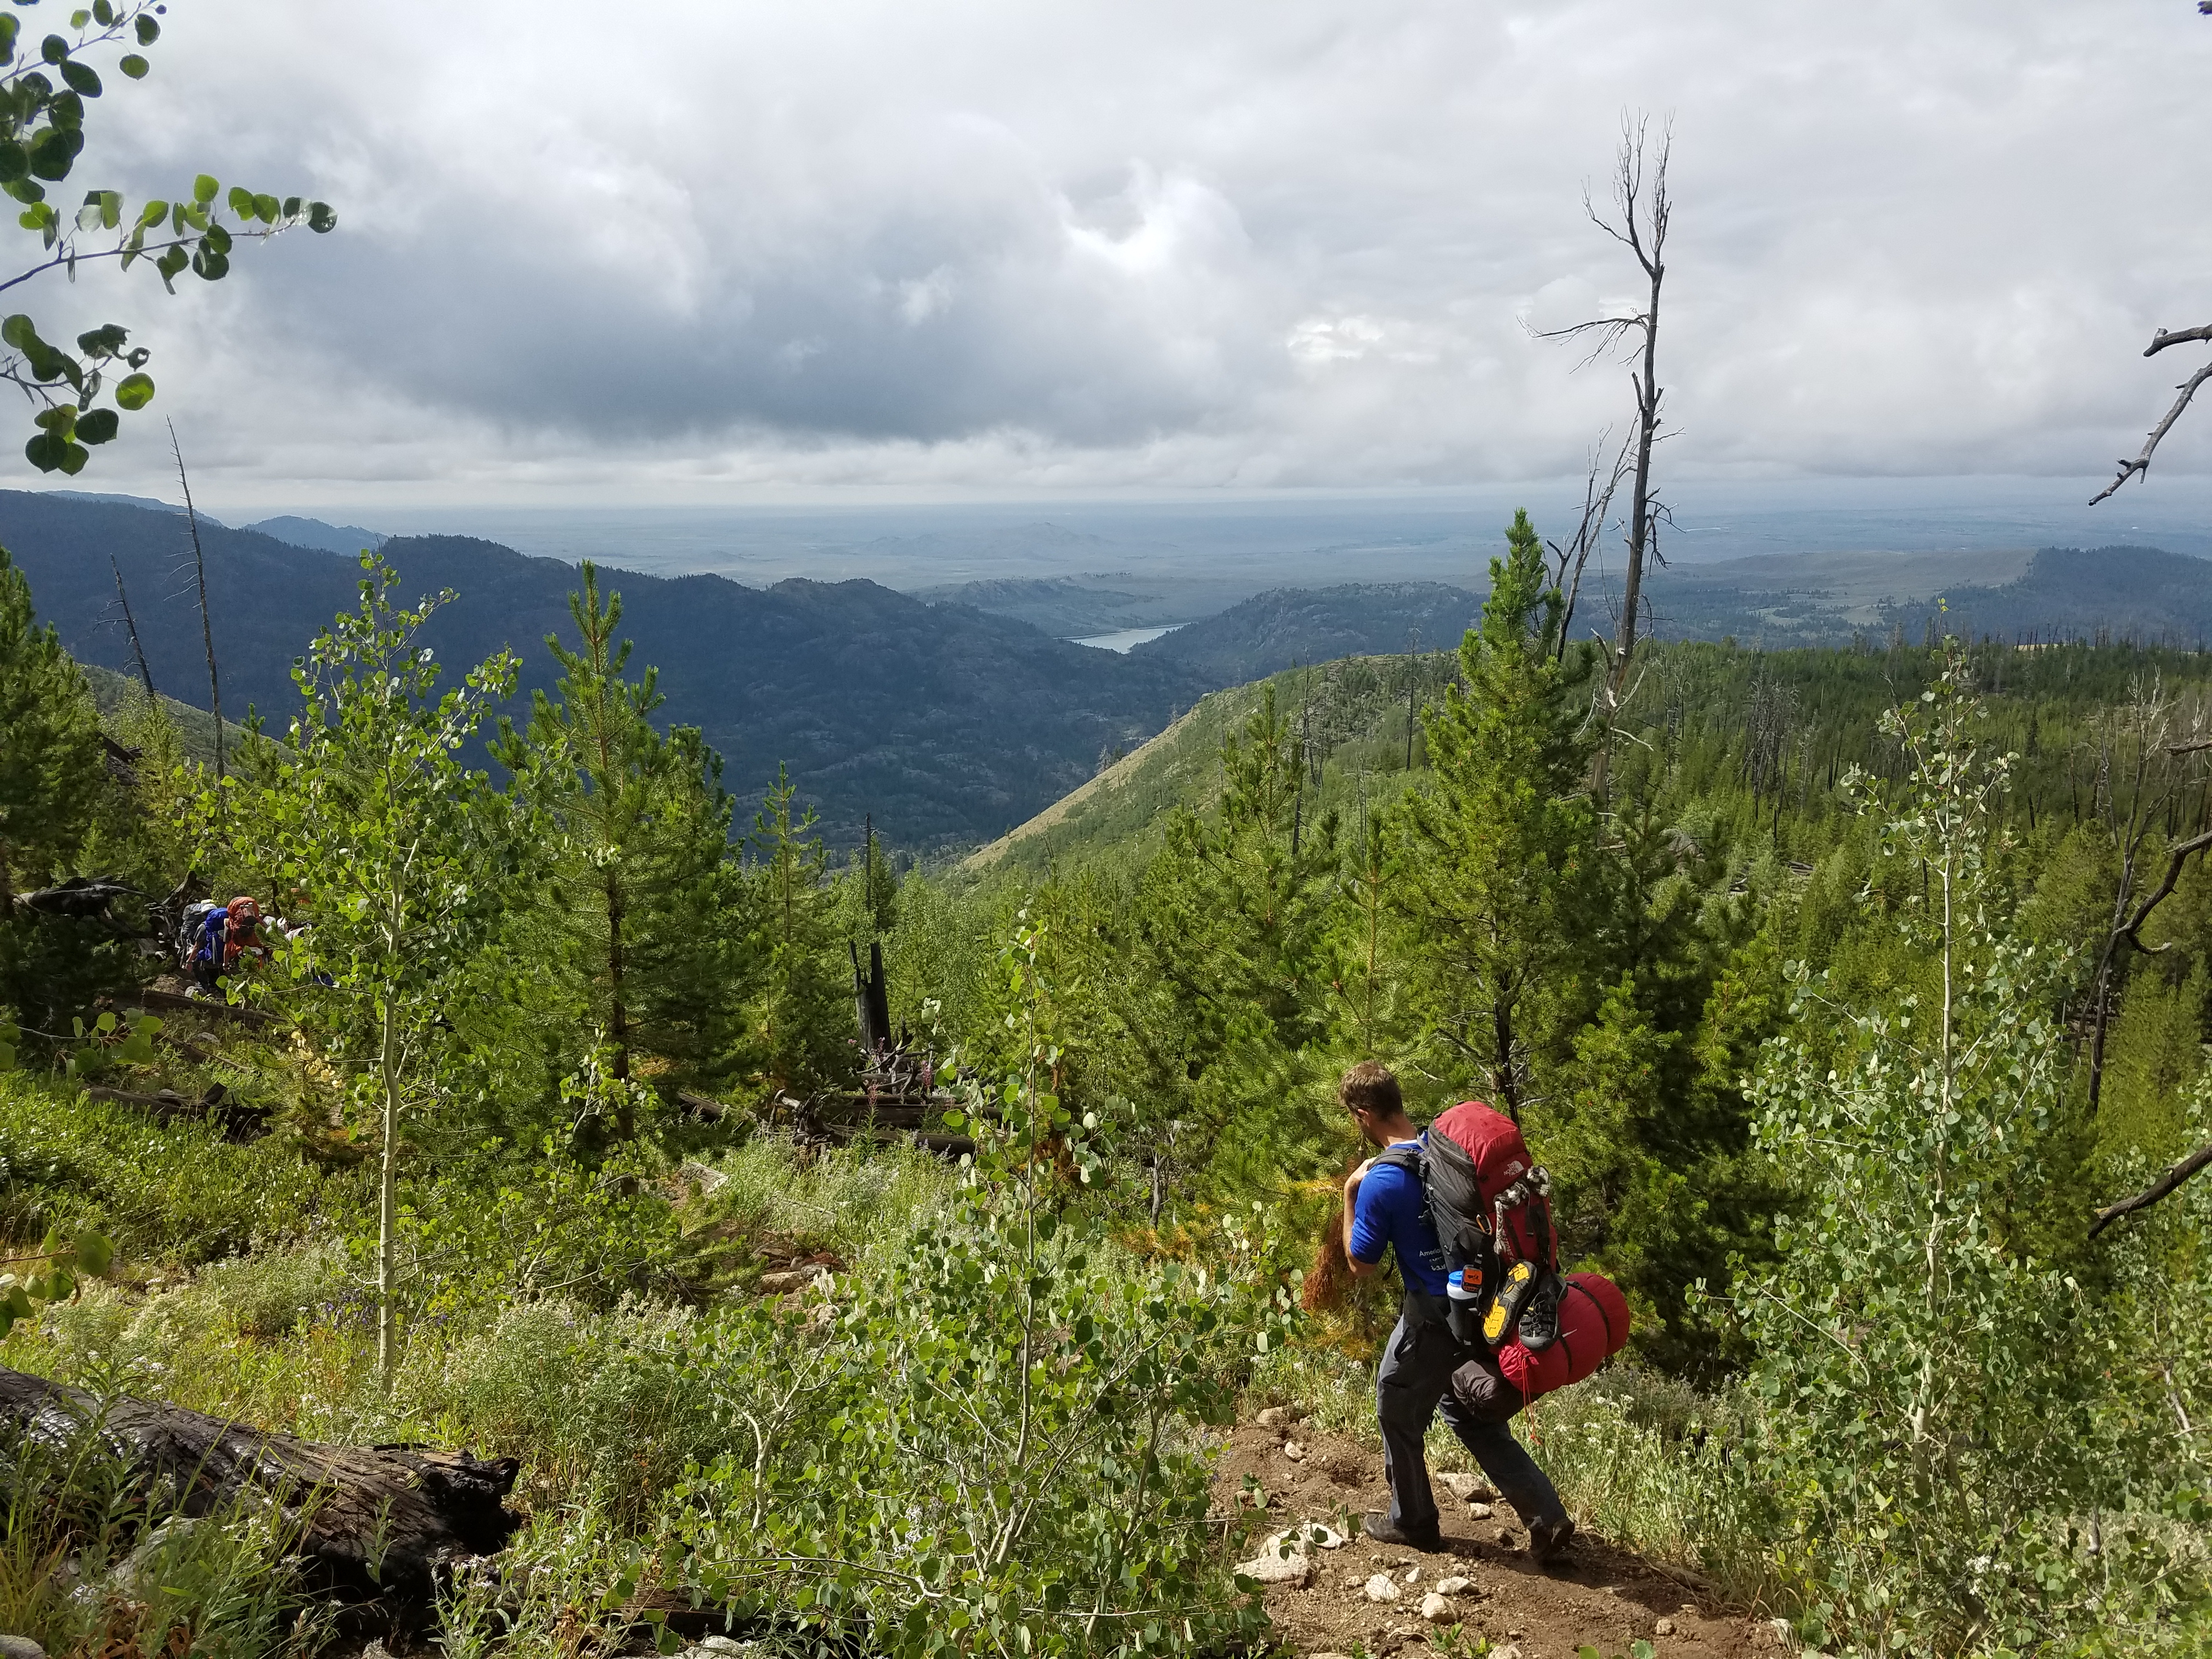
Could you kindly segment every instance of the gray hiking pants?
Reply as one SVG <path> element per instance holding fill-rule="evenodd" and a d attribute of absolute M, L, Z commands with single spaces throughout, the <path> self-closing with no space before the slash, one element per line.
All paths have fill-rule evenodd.
<path fill-rule="evenodd" d="M 1562 1521 L 1565 1512 L 1555 1489 L 1504 1422 L 1482 1421 L 1468 1411 L 1450 1391 L 1450 1375 L 1465 1357 L 1443 1323 L 1423 1317 L 1411 1304 L 1401 1315 L 1385 1347 L 1376 1378 L 1377 1413 L 1386 1454 L 1386 1476 L 1391 1490 L 1390 1520 L 1407 1532 L 1420 1533 L 1439 1524 L 1424 1451 L 1425 1433 L 1438 1409 L 1495 1488 L 1528 1525 Z"/>

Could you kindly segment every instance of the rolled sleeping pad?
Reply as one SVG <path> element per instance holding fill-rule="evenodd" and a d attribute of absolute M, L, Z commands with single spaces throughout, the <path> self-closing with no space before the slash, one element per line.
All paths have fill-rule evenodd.
<path fill-rule="evenodd" d="M 1528 1401 L 1591 1375 L 1605 1359 L 1624 1348 L 1631 1330 L 1631 1313 L 1622 1292 L 1608 1279 L 1594 1273 L 1564 1274 L 1559 1296 L 1559 1336 L 1540 1352 L 1531 1353 L 1516 1338 L 1498 1350 L 1496 1358 L 1502 1378 Z"/>
<path fill-rule="evenodd" d="M 1603 1360 L 1625 1345 L 1632 1321 L 1625 1299 L 1612 1282 L 1595 1273 L 1565 1275 L 1561 1281 L 1559 1339 L 1540 1352 L 1532 1354 L 1516 1336 L 1493 1353 L 1479 1346 L 1454 1372 L 1449 1385 L 1459 1403 L 1480 1422 L 1504 1422 L 1522 1410 L 1528 1400 L 1591 1375 Z"/>

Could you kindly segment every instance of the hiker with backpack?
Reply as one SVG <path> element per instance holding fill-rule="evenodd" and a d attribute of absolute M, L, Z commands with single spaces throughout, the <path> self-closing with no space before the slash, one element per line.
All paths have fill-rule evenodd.
<path fill-rule="evenodd" d="M 269 951 L 259 933 L 263 919 L 258 902 L 250 896 L 239 896 L 225 905 L 206 901 L 191 907 L 184 920 L 185 968 L 196 992 L 211 999 L 222 996 L 220 980 L 234 971 L 248 955 L 266 957 Z"/>
<path fill-rule="evenodd" d="M 1510 1266 L 1496 1271 L 1484 1262 L 1451 1263 L 1435 1218 L 1424 1170 L 1429 1137 L 1407 1118 L 1395 1076 L 1379 1063 L 1368 1060 L 1346 1073 L 1338 1094 L 1365 1140 L 1381 1150 L 1352 1172 L 1344 1185 L 1344 1245 L 1352 1273 L 1364 1277 L 1378 1270 L 1386 1248 L 1394 1250 L 1405 1289 L 1401 1313 L 1383 1350 L 1376 1379 L 1377 1411 L 1392 1499 L 1389 1511 L 1366 1514 L 1363 1530 L 1379 1541 L 1431 1552 L 1442 1548 L 1441 1527 L 1423 1449 L 1427 1428 L 1438 1412 L 1528 1529 L 1530 1554 L 1541 1565 L 1559 1558 L 1575 1529 L 1554 1487 L 1511 1432 L 1508 1419 L 1522 1395 L 1507 1395 L 1511 1409 L 1483 1409 L 1482 1383 L 1498 1364 L 1477 1320 L 1498 1328 L 1498 1338 L 1511 1343 L 1524 1313 L 1534 1334 L 1545 1313 L 1528 1293 L 1540 1285 L 1527 1255 L 1519 1255 L 1517 1284 Z M 1519 1249 L 1520 1218 L 1499 1206 L 1510 1242 L 1487 1259 L 1493 1262 Z M 1449 1274 L 1457 1270 L 1474 1317 L 1455 1320 Z M 1522 1149 L 1522 1194 L 1534 1169 Z M 1620 1338 L 1627 1334 L 1625 1307 L 1620 1321 Z"/>

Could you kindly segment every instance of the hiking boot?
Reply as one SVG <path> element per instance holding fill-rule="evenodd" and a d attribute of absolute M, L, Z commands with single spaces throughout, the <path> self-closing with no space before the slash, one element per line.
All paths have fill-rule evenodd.
<path fill-rule="evenodd" d="M 1507 1342 L 1536 1279 L 1535 1269 L 1527 1261 L 1516 1261 L 1505 1274 L 1484 1318 L 1481 1334 L 1495 1348 Z"/>
<path fill-rule="evenodd" d="M 1558 1274 L 1547 1273 L 1540 1275 L 1521 1309 L 1516 1331 L 1523 1347 L 1531 1353 L 1541 1352 L 1558 1340 L 1560 1283 Z"/>
<path fill-rule="evenodd" d="M 1558 1521 L 1532 1524 L 1528 1527 L 1530 1555 L 1539 1566 L 1548 1566 L 1559 1560 L 1565 1554 L 1577 1530 L 1571 1520 L 1563 1516 Z"/>
<path fill-rule="evenodd" d="M 1425 1529 L 1402 1528 L 1392 1522 L 1386 1512 L 1370 1511 L 1363 1516 L 1362 1530 L 1369 1538 L 1383 1544 L 1412 1548 L 1425 1553 L 1438 1553 L 1443 1548 L 1440 1528 L 1433 1522 Z"/>

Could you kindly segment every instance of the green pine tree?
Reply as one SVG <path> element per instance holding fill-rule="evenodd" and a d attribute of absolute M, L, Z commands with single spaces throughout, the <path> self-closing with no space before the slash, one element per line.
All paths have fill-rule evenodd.
<path fill-rule="evenodd" d="M 0 549 L 0 915 L 13 913 L 13 895 L 64 873 L 98 811 L 105 776 L 97 713 L 81 671 L 64 649 L 52 625 L 37 626 L 29 584 L 3 549 Z"/>
<path fill-rule="evenodd" d="M 757 854 L 742 898 L 748 914 L 750 952 L 760 969 L 744 1042 L 744 1066 L 768 1097 L 787 1092 L 799 1097 L 851 1077 L 854 1021 L 849 963 L 835 913 L 836 894 L 827 879 L 827 854 L 811 808 L 794 812 L 796 787 L 782 766 L 756 818 L 750 847 Z"/>
<path fill-rule="evenodd" d="M 1599 896 L 1597 819 L 1584 785 L 1591 749 L 1583 733 L 1592 659 L 1587 647 L 1560 652 L 1564 600 L 1548 580 L 1541 544 L 1523 510 L 1508 529 L 1509 552 L 1491 561 L 1492 589 L 1479 627 L 1465 635 L 1459 653 L 1462 680 L 1423 716 L 1434 781 L 1408 800 L 1409 823 L 1421 845 L 1404 888 L 1408 917 L 1421 937 L 1427 1021 L 1440 1073 L 1474 1069 L 1496 1103 L 1518 1115 L 1545 1066 L 1565 1058 L 1584 994 L 1575 984 Z"/>
<path fill-rule="evenodd" d="M 616 637 L 623 611 L 618 592 L 602 598 L 594 565 L 585 562 L 581 588 L 568 599 L 580 647 L 572 650 L 552 635 L 545 641 L 562 670 L 553 696 L 538 690 L 525 731 L 503 720 L 495 753 L 515 775 L 514 790 L 551 831 L 547 878 L 539 888 L 536 920 L 560 946 L 557 954 L 610 1052 L 609 1073 L 621 1082 L 630 1079 L 634 1048 L 696 1072 L 718 1047 L 729 996 L 727 953 L 711 920 L 727 850 L 731 805 L 719 782 L 720 763 L 693 727 L 657 730 L 651 717 L 663 702 L 653 668 L 634 682 L 624 677 L 633 645 Z M 625 1137 L 635 1130 L 625 1104 L 617 1130 Z"/>

